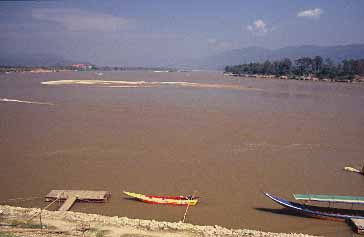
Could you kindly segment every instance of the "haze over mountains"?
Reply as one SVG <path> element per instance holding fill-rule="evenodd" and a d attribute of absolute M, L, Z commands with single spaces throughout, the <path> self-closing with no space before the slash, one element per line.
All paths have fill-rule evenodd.
<path fill-rule="evenodd" d="M 302 57 L 309 57 L 320 56 L 325 59 L 330 58 L 336 62 L 340 62 L 345 59 L 355 59 L 364 58 L 364 44 L 351 44 L 353 45 L 335 46 L 321 46 L 309 45 L 285 47 L 277 49 L 270 49 L 259 47 L 250 47 L 239 49 L 225 51 L 225 52 L 215 55 L 192 60 L 175 60 L 179 62 L 167 65 L 152 65 L 155 66 L 161 66 L 191 68 L 223 69 L 227 65 L 234 65 L 253 62 L 261 62 L 267 60 L 277 60 L 285 58 L 289 58 L 292 60 Z M 43 66 L 66 65 L 78 62 L 74 60 L 65 58 L 61 56 L 52 54 L 14 54 L 8 55 L 2 54 L 0 57 L 0 66 Z M 142 65 L 134 65 L 137 66 L 144 66 Z"/>
<path fill-rule="evenodd" d="M 234 65 L 255 62 L 261 62 L 267 60 L 279 60 L 284 58 L 288 58 L 292 60 L 303 57 L 310 57 L 321 56 L 323 59 L 330 58 L 335 62 L 340 62 L 345 59 L 355 59 L 364 58 L 364 44 L 351 44 L 353 45 L 335 46 L 321 46 L 309 45 L 285 47 L 277 49 L 269 49 L 258 47 L 251 47 L 227 51 L 211 57 L 206 58 L 202 65 L 206 67 L 221 69 L 227 65 Z"/>
<path fill-rule="evenodd" d="M 0 57 L 0 66 L 32 66 L 30 67 L 37 66 L 62 66 L 69 65 L 75 63 L 75 61 L 66 59 L 61 56 L 56 55 L 52 54 L 31 54 L 27 53 L 23 54 L 17 53 L 13 53 L 11 54 L 1 54 Z"/>

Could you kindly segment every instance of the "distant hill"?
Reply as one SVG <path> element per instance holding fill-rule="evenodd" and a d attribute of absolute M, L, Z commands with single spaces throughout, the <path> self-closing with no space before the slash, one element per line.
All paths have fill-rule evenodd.
<path fill-rule="evenodd" d="M 234 65 L 255 62 L 262 62 L 266 60 L 277 60 L 285 58 L 289 58 L 292 60 L 302 57 L 309 57 L 320 56 L 323 58 L 330 58 L 336 62 L 340 62 L 344 59 L 355 59 L 364 58 L 364 44 L 351 44 L 353 45 L 333 46 L 320 46 L 310 45 L 286 47 L 273 50 L 260 47 L 250 47 L 239 49 L 231 50 L 212 56 L 199 59 L 180 59 L 164 67 L 177 68 L 199 68 L 222 69 L 227 65 Z M 51 54 L 12 53 L 8 54 L 0 53 L 0 66 L 64 66 L 77 63 L 85 63 L 89 64 L 89 62 L 82 62 L 69 60 L 57 55 Z"/>
<path fill-rule="evenodd" d="M 60 56 L 47 54 L 20 54 L 22 55 L 13 54 L 7 55 L 1 54 L 0 57 L 0 66 L 56 66 L 54 65 L 62 66 L 78 63 L 70 60 L 67 60 Z"/>
<path fill-rule="evenodd" d="M 340 62 L 345 59 L 355 59 L 364 58 L 364 44 L 352 44 L 354 45 L 334 46 L 320 46 L 310 45 L 286 47 L 274 50 L 258 47 L 251 47 L 227 51 L 217 55 L 205 58 L 201 62 L 201 66 L 210 68 L 221 69 L 228 65 L 234 65 L 255 62 L 261 62 L 267 60 L 277 60 L 285 58 L 289 58 L 292 60 L 302 57 L 309 57 L 320 56 L 323 58 L 330 58 L 336 62 Z"/>

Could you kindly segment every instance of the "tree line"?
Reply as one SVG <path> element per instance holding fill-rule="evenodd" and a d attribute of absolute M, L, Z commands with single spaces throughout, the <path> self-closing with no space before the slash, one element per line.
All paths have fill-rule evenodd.
<path fill-rule="evenodd" d="M 364 76 L 364 59 L 357 59 L 359 60 L 352 59 L 344 60 L 340 63 L 335 64 L 330 58 L 324 59 L 319 56 L 313 57 L 315 58 L 304 57 L 291 61 L 290 59 L 286 58 L 282 60 L 272 61 L 272 62 L 268 60 L 262 63 L 258 63 L 258 62 L 225 67 L 225 72 L 240 75 L 248 74 L 249 75 L 255 74 L 266 75 L 273 75 L 278 77 L 283 76 L 294 79 L 297 77 L 309 77 L 307 76 L 315 77 L 319 79 L 348 80 L 353 80 L 357 76 Z"/>

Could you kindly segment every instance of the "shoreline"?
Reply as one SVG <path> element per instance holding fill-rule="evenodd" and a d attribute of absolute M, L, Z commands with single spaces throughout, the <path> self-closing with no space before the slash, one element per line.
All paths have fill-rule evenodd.
<path fill-rule="evenodd" d="M 275 75 L 253 74 L 237 74 L 228 72 L 224 72 L 223 75 L 226 77 L 250 78 L 254 78 L 262 80 L 281 80 L 302 81 L 320 82 L 339 83 L 349 83 L 353 84 L 358 83 L 363 83 L 364 81 L 364 77 L 356 75 L 352 80 L 340 80 L 332 78 L 325 78 L 321 79 L 313 76 L 293 76 L 285 75 L 281 76 Z"/>
<path fill-rule="evenodd" d="M 152 220 L 131 219 L 126 217 L 120 217 L 116 216 L 112 217 L 94 214 L 90 214 L 68 211 L 52 211 L 42 210 L 38 208 L 26 208 L 4 205 L 0 205 L 0 210 L 4 211 L 0 216 L 1 222 L 8 221 L 12 221 L 27 220 L 38 213 L 42 212 L 42 223 L 48 226 L 53 226 L 52 231 L 56 234 L 53 236 L 80 236 L 81 232 L 77 231 L 77 226 L 83 223 L 87 223 L 92 230 L 98 230 L 104 232 L 106 236 L 168 236 L 172 237 L 183 236 L 189 237 L 196 236 L 242 236 L 261 237 L 265 236 L 280 237 L 311 237 L 312 235 L 293 233 L 278 233 L 266 232 L 244 229 L 229 229 L 217 225 L 211 226 L 202 226 L 179 222 L 164 222 Z M 48 231 L 39 230 L 34 236 L 51 235 Z M 9 231 L 14 228 L 0 226 L 0 233 Z M 95 231 L 86 231 L 84 236 L 95 236 Z M 39 224 L 39 218 L 38 216 L 32 220 L 34 223 Z M 17 233 L 17 229 L 10 231 Z M 24 237 L 24 230 L 20 232 Z M 34 233 L 34 229 L 28 230 Z"/>

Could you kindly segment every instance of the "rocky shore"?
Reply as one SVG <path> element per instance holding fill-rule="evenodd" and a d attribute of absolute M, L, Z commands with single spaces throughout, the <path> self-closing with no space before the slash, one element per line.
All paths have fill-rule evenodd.
<path fill-rule="evenodd" d="M 41 216 L 43 225 L 47 225 L 51 229 L 37 230 L 34 229 L 27 231 L 23 229 L 20 231 L 18 226 L 8 226 L 3 223 L 18 223 L 34 216 L 33 223 L 39 224 L 39 218 L 37 215 L 42 210 L 37 208 L 25 208 L 0 205 L 0 210 L 3 212 L 0 217 L 0 233 L 14 233 L 10 236 L 122 236 L 126 237 L 159 236 L 168 236 L 172 237 L 183 236 L 241 236 L 261 237 L 265 236 L 280 237 L 309 237 L 310 235 L 291 233 L 275 233 L 265 232 L 243 229 L 229 229 L 215 225 L 216 226 L 201 226 L 180 222 L 176 223 L 166 222 L 161 222 L 153 220 L 143 220 L 117 216 L 111 217 L 93 214 L 89 214 L 67 211 L 67 212 L 43 210 Z M 83 234 L 80 228 L 80 226 L 87 226 Z"/>

